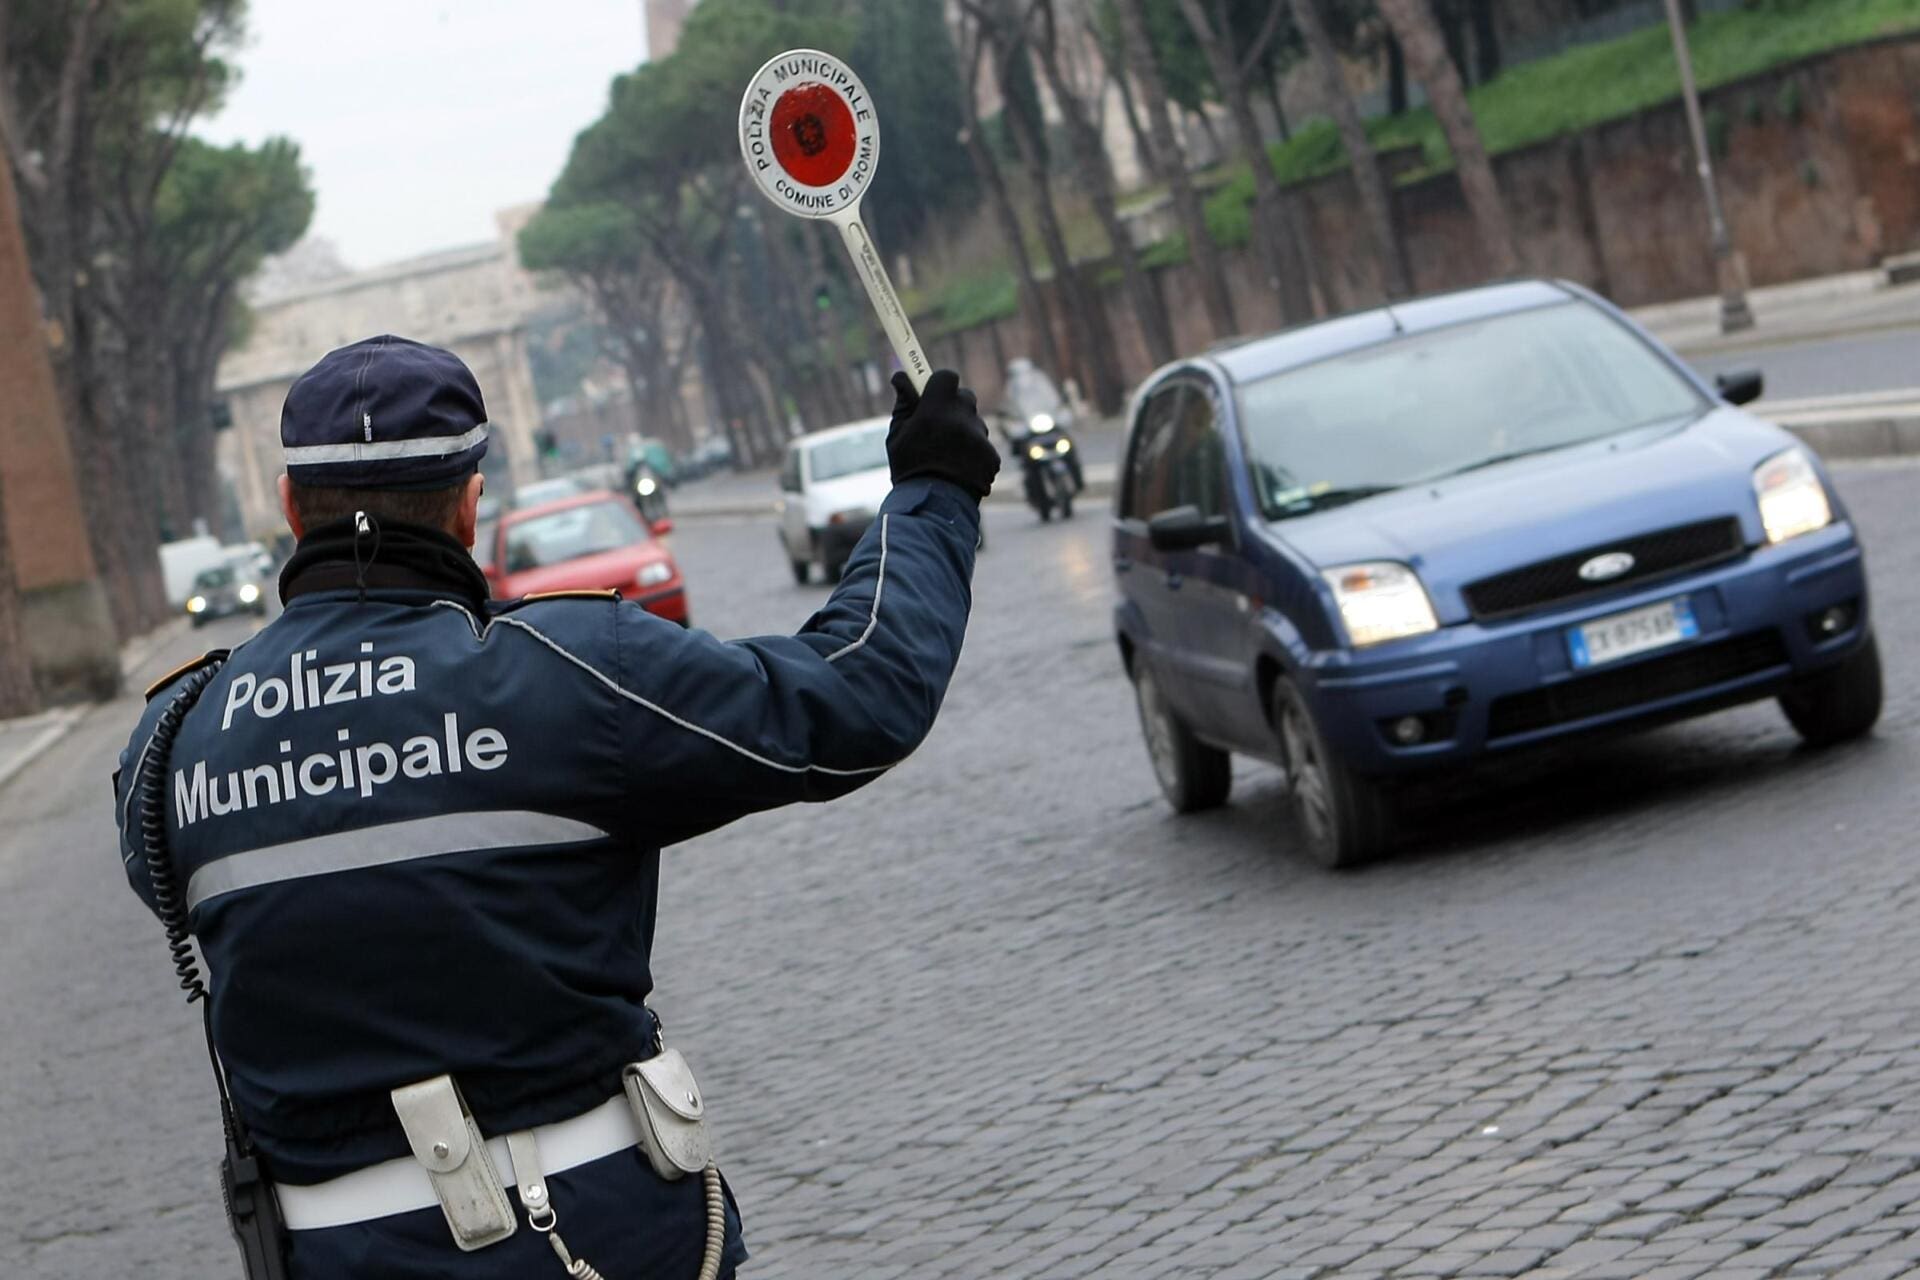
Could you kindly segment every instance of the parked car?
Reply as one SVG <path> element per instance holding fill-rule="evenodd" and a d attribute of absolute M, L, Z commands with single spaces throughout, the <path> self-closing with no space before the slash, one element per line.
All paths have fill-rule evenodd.
<path fill-rule="evenodd" d="M 648 528 L 625 497 L 610 492 L 594 490 L 531 509 L 503 514 L 495 531 L 493 549 L 483 566 L 498 599 L 569 590 L 613 590 L 657 615 L 688 626 L 690 617 L 683 578 L 671 552 L 659 539 L 671 532 L 671 522 L 663 520 Z"/>
<path fill-rule="evenodd" d="M 193 585 L 198 575 L 205 570 L 228 563 L 228 550 L 214 536 L 202 534 L 162 544 L 158 549 L 167 601 L 174 607 L 182 607 L 193 593 Z"/>
<path fill-rule="evenodd" d="M 245 612 L 264 617 L 267 607 L 264 590 L 247 563 L 233 562 L 202 570 L 193 580 L 184 607 L 196 628 L 211 620 Z"/>
<path fill-rule="evenodd" d="M 1395 780 L 1597 730 L 1641 726 L 1776 697 L 1794 728 L 1815 746 L 1860 736 L 1876 723 L 1882 692 L 1861 543 L 1817 456 L 1792 436 L 1736 407 L 1761 395 L 1759 372 L 1725 375 L 1712 387 L 1610 304 L 1571 284 L 1527 280 L 1398 304 L 1235 345 L 1158 370 L 1136 396 L 1115 512 L 1116 628 L 1156 776 L 1174 809 L 1194 811 L 1226 801 L 1231 752 L 1268 759 L 1285 770 L 1308 852 L 1327 865 L 1353 864 L 1381 848 L 1391 829 Z"/>
<path fill-rule="evenodd" d="M 885 443 L 891 419 L 881 417 L 842 425 L 798 437 L 788 445 L 780 475 L 779 536 L 796 583 L 807 583 L 813 566 L 818 565 L 827 581 L 837 581 L 858 540 L 876 516 L 892 485 Z"/>

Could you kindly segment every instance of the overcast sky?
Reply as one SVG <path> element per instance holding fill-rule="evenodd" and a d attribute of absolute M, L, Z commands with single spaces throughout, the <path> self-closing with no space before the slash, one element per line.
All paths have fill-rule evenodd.
<path fill-rule="evenodd" d="M 220 114 L 199 130 L 212 141 L 258 143 L 270 135 L 285 134 L 299 142 L 319 198 L 311 234 L 332 240 L 350 266 L 363 267 L 494 237 L 494 210 L 543 198 L 563 165 L 575 134 L 602 114 L 611 77 L 636 66 L 646 55 L 641 0 L 251 0 L 248 42 L 238 57 L 243 79 Z"/>

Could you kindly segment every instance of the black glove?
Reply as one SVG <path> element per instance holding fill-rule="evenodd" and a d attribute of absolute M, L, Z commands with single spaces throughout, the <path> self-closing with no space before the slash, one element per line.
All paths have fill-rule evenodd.
<path fill-rule="evenodd" d="M 955 483 L 979 500 L 985 498 L 1000 467 L 999 455 L 977 410 L 975 393 L 960 387 L 958 374 L 950 369 L 933 372 L 923 393 L 915 391 L 905 371 L 896 372 L 891 380 L 897 395 L 886 445 L 894 484 L 916 477 L 935 476 Z"/>

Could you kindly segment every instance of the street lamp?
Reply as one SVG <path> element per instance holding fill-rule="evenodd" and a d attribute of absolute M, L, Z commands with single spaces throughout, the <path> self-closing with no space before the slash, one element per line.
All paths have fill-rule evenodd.
<path fill-rule="evenodd" d="M 1721 297 L 1720 331 L 1730 333 L 1752 327 L 1755 321 L 1747 301 L 1744 261 L 1732 246 L 1717 193 L 1679 0 L 1664 0 L 1681 83 L 1682 94 L 1710 219 L 1712 246 Z"/>

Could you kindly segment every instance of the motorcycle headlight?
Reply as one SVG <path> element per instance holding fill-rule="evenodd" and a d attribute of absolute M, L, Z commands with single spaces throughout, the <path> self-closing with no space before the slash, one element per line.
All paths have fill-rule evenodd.
<path fill-rule="evenodd" d="M 1042 461 L 1046 456 L 1046 449 L 1042 446 L 1037 444 L 1029 447 L 1028 456 L 1032 461 Z"/>
<path fill-rule="evenodd" d="M 1833 518 L 1827 494 L 1810 458 L 1802 448 L 1794 447 L 1766 459 L 1753 472 L 1753 486 L 1769 544 L 1774 544 L 1826 527 Z"/>
<path fill-rule="evenodd" d="M 656 492 L 658 487 L 656 480 L 651 476 L 641 476 L 636 484 L 636 491 L 639 496 L 644 497 L 650 496 Z"/>
<path fill-rule="evenodd" d="M 1037 413 L 1030 418 L 1030 428 L 1034 434 L 1045 434 L 1052 431 L 1056 425 L 1052 415 L 1045 413 Z"/>
<path fill-rule="evenodd" d="M 252 583 L 242 584 L 238 591 L 238 598 L 242 603 L 249 604 L 257 602 L 260 596 L 259 588 Z"/>
<path fill-rule="evenodd" d="M 196 595 L 189 598 L 186 603 L 186 609 L 189 614 L 197 614 L 204 611 L 208 605 L 204 596 Z"/>
<path fill-rule="evenodd" d="M 1438 624 L 1431 603 L 1416 573 L 1405 565 L 1393 562 L 1363 562 L 1324 570 L 1321 575 L 1333 591 L 1352 644 L 1357 648 L 1437 630 Z"/>
<path fill-rule="evenodd" d="M 1063 437 L 1056 442 L 1055 447 L 1058 453 L 1063 454 L 1070 452 L 1073 446 L 1069 439 Z"/>
<path fill-rule="evenodd" d="M 637 571 L 635 580 L 638 587 L 645 588 L 659 585 L 671 580 L 673 576 L 673 568 L 667 562 L 654 562 L 643 566 Z"/>

